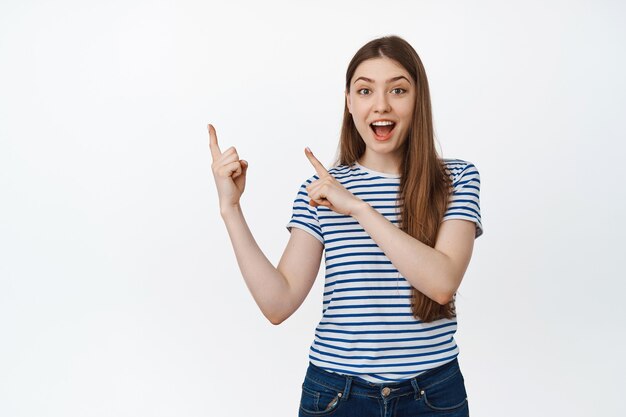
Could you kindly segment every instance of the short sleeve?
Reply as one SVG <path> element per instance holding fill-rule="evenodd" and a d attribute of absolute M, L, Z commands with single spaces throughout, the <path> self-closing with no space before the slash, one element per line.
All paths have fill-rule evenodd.
<path fill-rule="evenodd" d="M 286 226 L 287 230 L 290 232 L 292 227 L 297 227 L 311 234 L 323 244 L 324 244 L 324 240 L 318 217 L 317 208 L 309 205 L 310 198 L 309 197 L 306 188 L 311 182 L 318 179 L 317 174 L 303 182 L 298 191 L 293 202 L 291 219 Z"/>
<path fill-rule="evenodd" d="M 476 232 L 475 239 L 483 234 L 483 228 L 481 220 L 479 194 L 480 196 L 480 175 L 475 165 L 470 162 L 466 162 L 466 165 L 454 176 L 453 183 L 453 190 L 450 196 L 448 207 L 443 217 L 443 221 L 453 219 L 462 219 L 471 221 L 476 224 Z"/>

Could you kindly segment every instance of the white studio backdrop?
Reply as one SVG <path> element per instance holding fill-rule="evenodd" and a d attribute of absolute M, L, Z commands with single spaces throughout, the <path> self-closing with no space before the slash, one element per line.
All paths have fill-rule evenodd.
<path fill-rule="evenodd" d="M 260 313 L 242 279 L 221 217 L 210 167 L 206 123 L 214 123 L 223 150 L 233 145 L 250 166 L 242 206 L 249 226 L 266 256 L 276 265 L 287 242 L 291 204 L 301 182 L 314 173 L 303 152 L 307 145 L 328 168 L 335 158 L 343 104 L 343 80 L 348 62 L 359 47 L 375 37 L 396 33 L 409 41 L 420 55 L 429 77 L 437 139 L 443 156 L 470 160 L 481 171 L 481 202 L 485 234 L 476 241 L 473 258 L 458 295 L 460 360 L 474 416 L 621 416 L 624 361 L 624 212 L 626 202 L 621 163 L 626 148 L 623 124 L 626 102 L 625 4 L 619 1 L 293 1 L 235 2 L 185 1 L 3 1 L 0 5 L 0 415 L 5 417 L 180 416 L 295 416 L 314 328 L 320 317 L 323 270 L 304 305 L 281 326 L 272 326 Z"/>

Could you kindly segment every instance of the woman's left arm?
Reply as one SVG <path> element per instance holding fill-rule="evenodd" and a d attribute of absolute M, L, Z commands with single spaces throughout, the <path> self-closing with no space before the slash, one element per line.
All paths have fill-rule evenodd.
<path fill-rule="evenodd" d="M 409 283 L 431 299 L 443 305 L 451 301 L 460 284 L 471 259 L 476 231 L 476 226 L 474 222 L 468 220 L 454 219 L 446 220 L 440 225 L 434 249 L 423 243 L 400 229 L 388 220 L 367 203 L 363 202 L 358 209 L 352 212 L 352 217 L 356 219 L 389 259 L 396 268 Z"/>
<path fill-rule="evenodd" d="M 471 258 L 474 241 L 478 231 L 476 224 L 470 220 L 456 219 L 447 219 L 439 226 L 434 249 L 398 228 L 366 202 L 355 196 L 335 180 L 307 147 L 305 154 L 315 169 L 319 179 L 310 183 L 306 188 L 310 198 L 310 204 L 314 206 L 323 205 L 338 213 L 351 216 L 356 219 L 407 281 L 425 295 L 443 306 L 452 299 L 461 282 Z M 466 185 L 470 188 L 477 189 L 476 185 Z"/>

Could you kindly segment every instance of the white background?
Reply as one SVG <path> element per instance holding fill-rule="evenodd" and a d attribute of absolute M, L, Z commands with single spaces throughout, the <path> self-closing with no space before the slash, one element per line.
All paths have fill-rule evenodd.
<path fill-rule="evenodd" d="M 472 161 L 480 170 L 482 212 L 485 234 L 476 241 L 473 258 L 458 295 L 460 360 L 474 416 L 623 416 L 624 360 L 624 216 L 626 200 L 623 176 L 626 54 L 625 4 L 619 1 L 265 1 L 261 2 L 159 1 L 2 1 L 0 8 L 0 410 L 1 416 L 295 416 L 315 325 L 320 318 L 323 271 L 303 306 L 281 326 L 273 326 L 262 316 L 243 282 L 219 211 L 207 144 L 206 122 L 215 124 L 223 151 L 232 144 L 250 165 L 242 204 L 248 224 L 267 257 L 276 265 L 290 235 L 285 228 L 299 184 L 314 173 L 302 150 L 308 145 L 328 168 L 334 159 L 342 114 L 345 68 L 358 47 L 376 37 L 394 33 L 407 39 L 419 53 L 429 76 L 437 140 L 443 155 Z"/>

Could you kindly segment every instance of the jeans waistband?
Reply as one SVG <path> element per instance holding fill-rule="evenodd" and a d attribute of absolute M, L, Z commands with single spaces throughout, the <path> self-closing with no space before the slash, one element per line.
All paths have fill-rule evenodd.
<path fill-rule="evenodd" d="M 381 383 L 372 383 L 355 376 L 338 374 L 326 371 L 310 363 L 306 373 L 306 378 L 320 385 L 342 392 L 343 399 L 347 400 L 350 395 L 363 396 L 388 400 L 392 398 L 413 394 L 417 400 L 423 393 L 424 390 L 433 385 L 444 381 L 455 374 L 460 371 L 457 357 L 438 367 L 430 369 L 413 378 L 401 382 Z"/>

